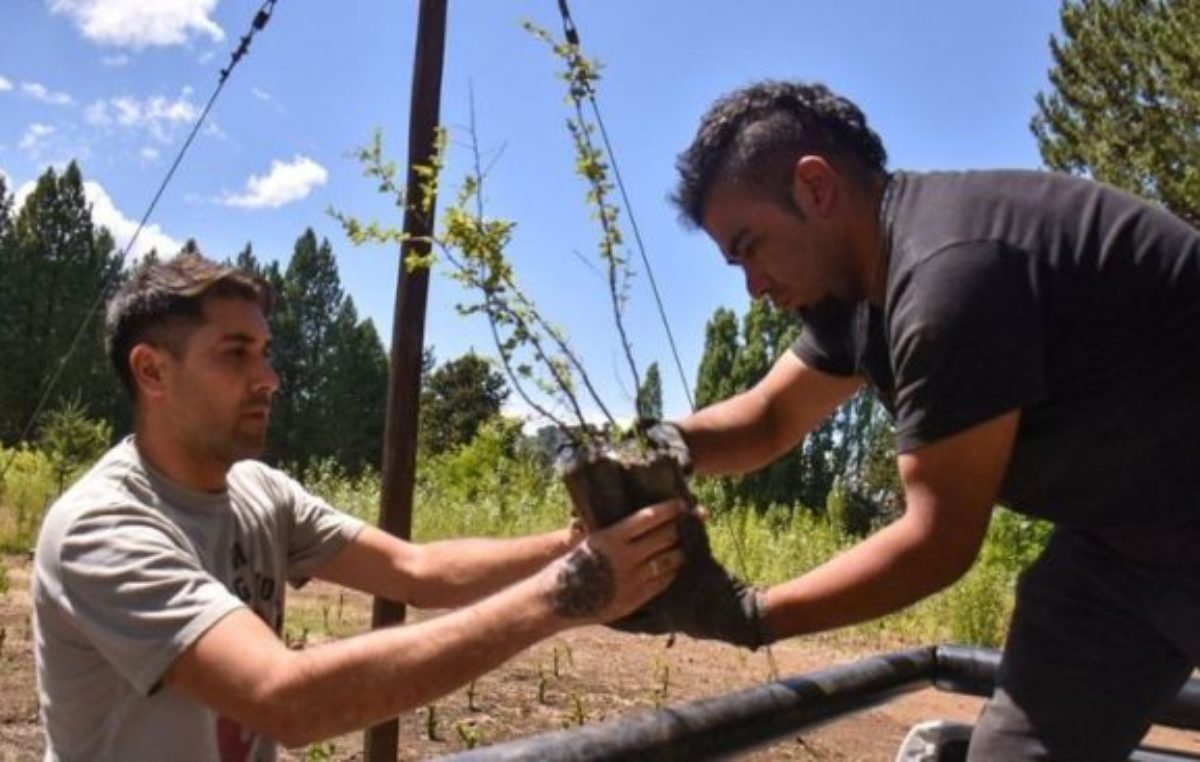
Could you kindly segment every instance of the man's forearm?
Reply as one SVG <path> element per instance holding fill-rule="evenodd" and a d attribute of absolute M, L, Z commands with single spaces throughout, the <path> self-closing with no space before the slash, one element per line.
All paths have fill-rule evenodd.
<path fill-rule="evenodd" d="M 435 608 L 460 606 L 478 600 L 530 575 L 566 552 L 577 543 L 580 536 L 568 528 L 547 533 L 507 539 L 463 538 L 428 543 L 421 546 L 419 566 L 415 573 L 420 582 L 419 591 L 411 602 L 418 607 Z"/>
<path fill-rule="evenodd" d="M 765 412 L 765 402 L 756 399 L 752 390 L 705 408 L 679 421 L 678 425 L 683 434 L 692 458 L 693 466 L 697 473 L 711 475 L 734 475 L 753 471 L 766 466 L 788 449 L 775 441 L 772 422 Z"/>
<path fill-rule="evenodd" d="M 799 578 L 771 587 L 764 595 L 767 627 L 775 637 L 780 638 L 818 632 L 867 621 L 899 610 L 951 584 L 969 569 L 975 554 L 968 552 L 950 552 L 925 538 L 913 522 L 902 519 Z"/>
<path fill-rule="evenodd" d="M 555 613 L 545 595 L 536 589 L 534 578 L 474 605 L 419 624 L 392 628 L 295 652 L 277 652 L 266 673 L 256 709 L 264 731 L 273 732 L 287 745 L 297 745 L 358 729 L 424 705 L 496 667 L 521 650 L 567 627 L 568 621 Z"/>

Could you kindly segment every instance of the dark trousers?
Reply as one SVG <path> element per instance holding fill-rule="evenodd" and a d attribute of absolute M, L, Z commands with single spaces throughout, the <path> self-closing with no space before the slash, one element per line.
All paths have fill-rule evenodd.
<path fill-rule="evenodd" d="M 1154 711 L 1178 691 L 1200 660 L 1200 528 L 1187 526 L 1150 530 L 1130 529 L 1100 533 L 1059 527 L 1040 559 L 1022 576 L 994 696 L 984 708 L 972 738 L 968 759 L 972 762 L 1012 760 L 1055 760 L 1097 762 L 1125 760 L 1147 731 Z"/>

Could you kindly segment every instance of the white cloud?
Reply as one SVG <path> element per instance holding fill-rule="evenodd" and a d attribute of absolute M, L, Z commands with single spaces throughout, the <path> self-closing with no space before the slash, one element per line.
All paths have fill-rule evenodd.
<path fill-rule="evenodd" d="M 137 228 L 137 221 L 128 217 L 117 208 L 110 195 L 97 181 L 85 181 L 83 185 L 85 198 L 92 207 L 92 220 L 95 226 L 104 226 L 113 237 L 117 253 L 123 251 Z M 147 224 L 142 230 L 130 254 L 133 259 L 140 259 L 152 249 L 156 249 L 163 258 L 174 255 L 182 247 L 182 243 L 164 232 L 158 224 Z M 36 187 L 36 181 L 27 181 L 14 192 L 14 209 L 19 210 Z"/>
<path fill-rule="evenodd" d="M 152 146 L 147 146 L 142 148 L 139 154 L 142 159 L 148 162 L 156 161 L 160 157 L 160 153 L 158 149 Z"/>
<path fill-rule="evenodd" d="M 226 205 L 247 208 L 278 208 L 286 204 L 306 198 L 315 187 L 322 185 L 327 181 L 328 173 L 323 167 L 308 157 L 296 155 L 291 162 L 273 161 L 269 172 L 264 176 L 252 176 L 247 180 L 245 192 L 240 194 L 227 194 L 219 201 Z"/>
<path fill-rule="evenodd" d="M 74 102 L 73 98 L 68 94 L 64 92 L 57 92 L 51 91 L 40 83 L 34 82 L 23 82 L 20 89 L 27 95 L 39 101 L 52 105 L 69 105 Z"/>
<path fill-rule="evenodd" d="M 257 87 L 252 87 L 251 92 L 254 96 L 260 100 L 268 102 L 272 100 L 272 96 L 265 91 Z"/>
<path fill-rule="evenodd" d="M 28 128 L 18 144 L 19 149 L 29 154 L 33 155 L 37 154 L 44 145 L 47 138 L 56 132 L 55 127 L 40 123 L 33 123 Z"/>
<path fill-rule="evenodd" d="M 118 251 L 123 251 L 137 227 L 137 221 L 126 217 L 115 205 L 112 199 L 101 185 L 94 181 L 84 181 L 84 190 L 86 198 L 92 205 L 92 217 L 94 224 L 104 226 L 112 234 Z M 182 243 L 165 233 L 158 224 L 147 224 L 141 232 L 129 255 L 136 260 L 141 258 L 152 249 L 157 249 L 158 253 L 164 257 L 172 256 L 182 247 Z"/>
<path fill-rule="evenodd" d="M 142 99 L 127 96 L 95 101 L 84 109 L 85 122 L 94 126 L 106 128 L 117 127 L 129 129 L 144 129 L 157 140 L 163 143 L 170 143 L 177 129 L 194 122 L 200 113 L 200 108 L 190 99 L 191 89 L 186 87 L 176 99 L 170 99 L 164 96 L 152 96 Z"/>
<path fill-rule="evenodd" d="M 101 44 L 138 49 L 149 46 L 166 46 L 183 44 L 195 35 L 205 35 L 215 41 L 224 39 L 224 31 L 210 18 L 218 0 L 47 0 L 50 11 L 68 16 L 86 38 Z"/>
<path fill-rule="evenodd" d="M 11 82 L 0 74 L 0 92 L 12 90 L 13 86 Z"/>
<path fill-rule="evenodd" d="M 116 68 L 126 66 L 132 61 L 131 57 L 125 54 L 118 54 L 101 57 L 101 63 L 106 66 Z"/>
<path fill-rule="evenodd" d="M 14 194 L 14 213 L 23 207 L 25 200 L 28 196 L 35 188 L 37 184 L 33 181 L 27 181 L 17 188 Z"/>

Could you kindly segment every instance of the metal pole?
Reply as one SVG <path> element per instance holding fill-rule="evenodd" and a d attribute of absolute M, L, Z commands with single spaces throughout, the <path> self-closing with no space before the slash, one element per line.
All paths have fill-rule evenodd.
<path fill-rule="evenodd" d="M 438 125 L 446 22 L 446 0 L 420 0 L 410 106 L 407 193 L 410 204 L 404 215 L 404 230 L 410 238 L 401 246 L 391 344 L 389 382 L 383 450 L 380 528 L 400 537 L 410 539 L 417 442 L 421 368 L 428 287 L 428 269 L 409 272 L 404 264 L 410 254 L 428 255 L 429 245 L 417 239 L 431 236 L 436 199 L 429 199 L 429 216 L 420 215 L 421 181 L 413 166 L 428 165 L 433 155 L 435 130 Z M 393 762 L 397 758 L 399 722 L 394 719 L 368 729 L 364 743 L 364 757 L 371 762 Z M 376 629 L 404 622 L 404 606 L 376 597 L 373 608 L 372 626 Z"/>
<path fill-rule="evenodd" d="M 944 645 L 886 654 L 720 696 L 633 715 L 591 726 L 525 738 L 443 758 L 457 762 L 499 762 L 551 760 L 574 762 L 675 760 L 689 762 L 739 754 L 883 703 L 897 695 L 933 685 L 940 690 L 987 697 L 993 690 L 1001 654 L 991 649 Z M 1155 713 L 1154 723 L 1189 730 L 1200 730 L 1200 679 L 1192 678 L 1172 701 Z M 1155 756 L 1153 751 L 1141 750 L 1134 759 L 1191 759 L 1183 756 Z"/>
<path fill-rule="evenodd" d="M 530 762 L 551 759 L 561 762 L 679 760 L 685 762 L 737 754 L 879 704 L 899 694 L 929 687 L 934 665 L 934 649 L 930 647 L 872 657 L 851 664 L 782 680 L 737 692 L 568 731 L 560 731 L 454 755 L 445 759 L 463 762 L 524 760 Z"/>

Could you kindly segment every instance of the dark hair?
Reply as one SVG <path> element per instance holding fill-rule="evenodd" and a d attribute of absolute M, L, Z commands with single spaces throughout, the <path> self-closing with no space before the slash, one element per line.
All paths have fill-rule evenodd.
<path fill-rule="evenodd" d="M 164 348 L 176 356 L 180 355 L 191 329 L 204 323 L 204 300 L 212 298 L 233 298 L 256 302 L 268 314 L 273 302 L 272 289 L 263 279 L 239 269 L 215 263 L 198 254 L 183 254 L 165 262 L 145 265 L 139 268 L 108 302 L 105 323 L 105 348 L 111 362 L 126 390 L 136 399 L 136 387 L 129 362 L 130 351 L 139 343 L 150 343 Z"/>
<path fill-rule="evenodd" d="M 805 154 L 819 154 L 859 175 L 882 174 L 888 158 L 879 136 L 867 126 L 866 117 L 856 105 L 817 83 L 762 81 L 735 91 L 717 100 L 705 114 L 693 142 L 676 160 L 680 183 L 671 198 L 685 220 L 699 227 L 708 195 L 718 179 L 735 180 L 791 206 L 791 173 L 796 161 Z"/>

